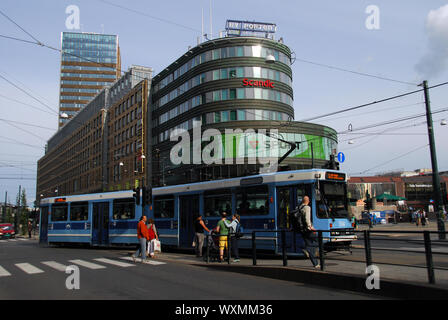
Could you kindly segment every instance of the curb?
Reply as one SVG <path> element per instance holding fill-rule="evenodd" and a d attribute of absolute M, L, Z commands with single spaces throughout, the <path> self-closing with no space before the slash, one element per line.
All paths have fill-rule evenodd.
<path fill-rule="evenodd" d="M 401 299 L 446 299 L 448 295 L 448 289 L 428 285 L 411 283 L 403 281 L 396 281 L 385 279 L 380 279 L 380 289 L 376 290 L 375 289 L 369 290 L 365 287 L 366 278 L 360 276 L 343 274 L 330 273 L 319 271 L 310 271 L 301 269 L 282 267 L 220 265 L 213 265 L 195 264 L 193 265 L 219 270 L 239 273 L 270 278 L 280 280 L 304 283 L 318 286 L 350 291 L 370 295 L 375 295 L 392 298 Z"/>

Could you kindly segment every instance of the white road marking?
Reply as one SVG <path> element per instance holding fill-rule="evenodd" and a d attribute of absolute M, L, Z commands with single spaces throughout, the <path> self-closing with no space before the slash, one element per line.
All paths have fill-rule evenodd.
<path fill-rule="evenodd" d="M 43 261 L 41 263 L 59 271 L 65 272 L 67 266 L 54 261 Z"/>
<path fill-rule="evenodd" d="M 69 260 L 69 262 L 85 267 L 91 269 L 103 269 L 107 267 L 100 265 L 86 261 L 78 259 L 74 259 L 76 260 Z"/>
<path fill-rule="evenodd" d="M 14 264 L 23 271 L 29 274 L 32 274 L 43 273 L 44 271 L 28 263 L 21 263 L 17 264 Z"/>
<path fill-rule="evenodd" d="M 11 275 L 7 270 L 0 266 L 0 277 L 5 276 L 11 276 Z"/>
<path fill-rule="evenodd" d="M 156 265 L 162 265 L 167 263 L 163 262 L 152 260 L 148 260 L 143 263 L 147 264 Z M 126 260 L 133 261 L 133 258 L 129 256 L 125 257 L 119 257 L 122 259 Z M 136 258 L 136 262 L 141 262 L 141 258 Z"/>
<path fill-rule="evenodd" d="M 132 264 L 131 264 L 114 260 L 109 259 L 105 258 L 96 258 L 98 259 L 93 259 L 96 261 L 121 267 L 131 267 L 136 265 Z"/>

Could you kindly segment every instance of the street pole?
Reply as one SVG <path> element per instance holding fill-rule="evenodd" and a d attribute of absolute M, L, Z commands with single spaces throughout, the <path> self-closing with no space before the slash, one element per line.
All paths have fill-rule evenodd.
<path fill-rule="evenodd" d="M 20 231 L 18 231 L 18 222 L 20 223 L 19 217 L 21 205 L 21 185 L 19 185 L 19 199 L 17 211 L 14 217 L 14 227 L 16 234 L 19 233 L 20 235 Z"/>
<path fill-rule="evenodd" d="M 426 111 L 427 124 L 431 158 L 432 170 L 433 190 L 435 203 L 435 207 L 439 234 L 439 239 L 446 239 L 445 230 L 445 226 L 444 222 L 442 218 L 443 214 L 442 204 L 443 204 L 441 191 L 440 186 L 440 182 L 437 159 L 435 143 L 434 137 L 432 116 L 431 112 L 429 96 L 428 85 L 426 79 L 423 83 Z"/>
<path fill-rule="evenodd" d="M 4 223 L 6 222 L 6 218 L 7 202 L 7 191 L 5 191 L 5 198 L 4 207 L 2 221 Z"/>

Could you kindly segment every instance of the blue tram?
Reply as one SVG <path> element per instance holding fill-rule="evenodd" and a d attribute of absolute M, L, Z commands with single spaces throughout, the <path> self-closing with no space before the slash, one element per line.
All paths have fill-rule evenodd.
<path fill-rule="evenodd" d="M 215 228 L 223 210 L 229 214 L 239 213 L 244 231 L 248 233 L 257 230 L 257 249 L 262 249 L 277 253 L 281 251 L 280 234 L 271 231 L 282 229 L 291 229 L 293 224 L 292 210 L 300 204 L 305 195 L 310 196 L 313 222 L 315 229 L 327 231 L 323 234 L 327 246 L 347 244 L 356 239 L 348 214 L 347 187 L 347 176 L 342 172 L 323 169 L 314 169 L 269 173 L 251 176 L 155 188 L 152 191 L 153 203 L 145 208 L 135 204 L 132 191 L 127 191 L 49 198 L 41 200 L 41 242 L 53 243 L 58 242 L 84 242 L 94 245 L 137 244 L 136 231 L 137 224 L 142 214 L 154 219 L 162 245 L 183 248 L 191 248 L 194 234 L 193 223 L 194 215 L 200 213 L 209 228 Z M 286 240 L 288 253 L 301 253 L 303 241 L 300 235 L 288 231 Z M 240 248 L 251 248 L 251 240 L 249 234 L 240 240 Z"/>

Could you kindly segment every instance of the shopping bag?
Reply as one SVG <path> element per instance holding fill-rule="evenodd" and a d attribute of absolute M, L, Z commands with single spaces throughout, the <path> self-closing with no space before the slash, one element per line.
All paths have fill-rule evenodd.
<path fill-rule="evenodd" d="M 160 253 L 161 251 L 161 244 L 159 240 L 154 239 L 150 242 L 152 242 L 153 248 L 154 249 L 154 253 Z"/>

